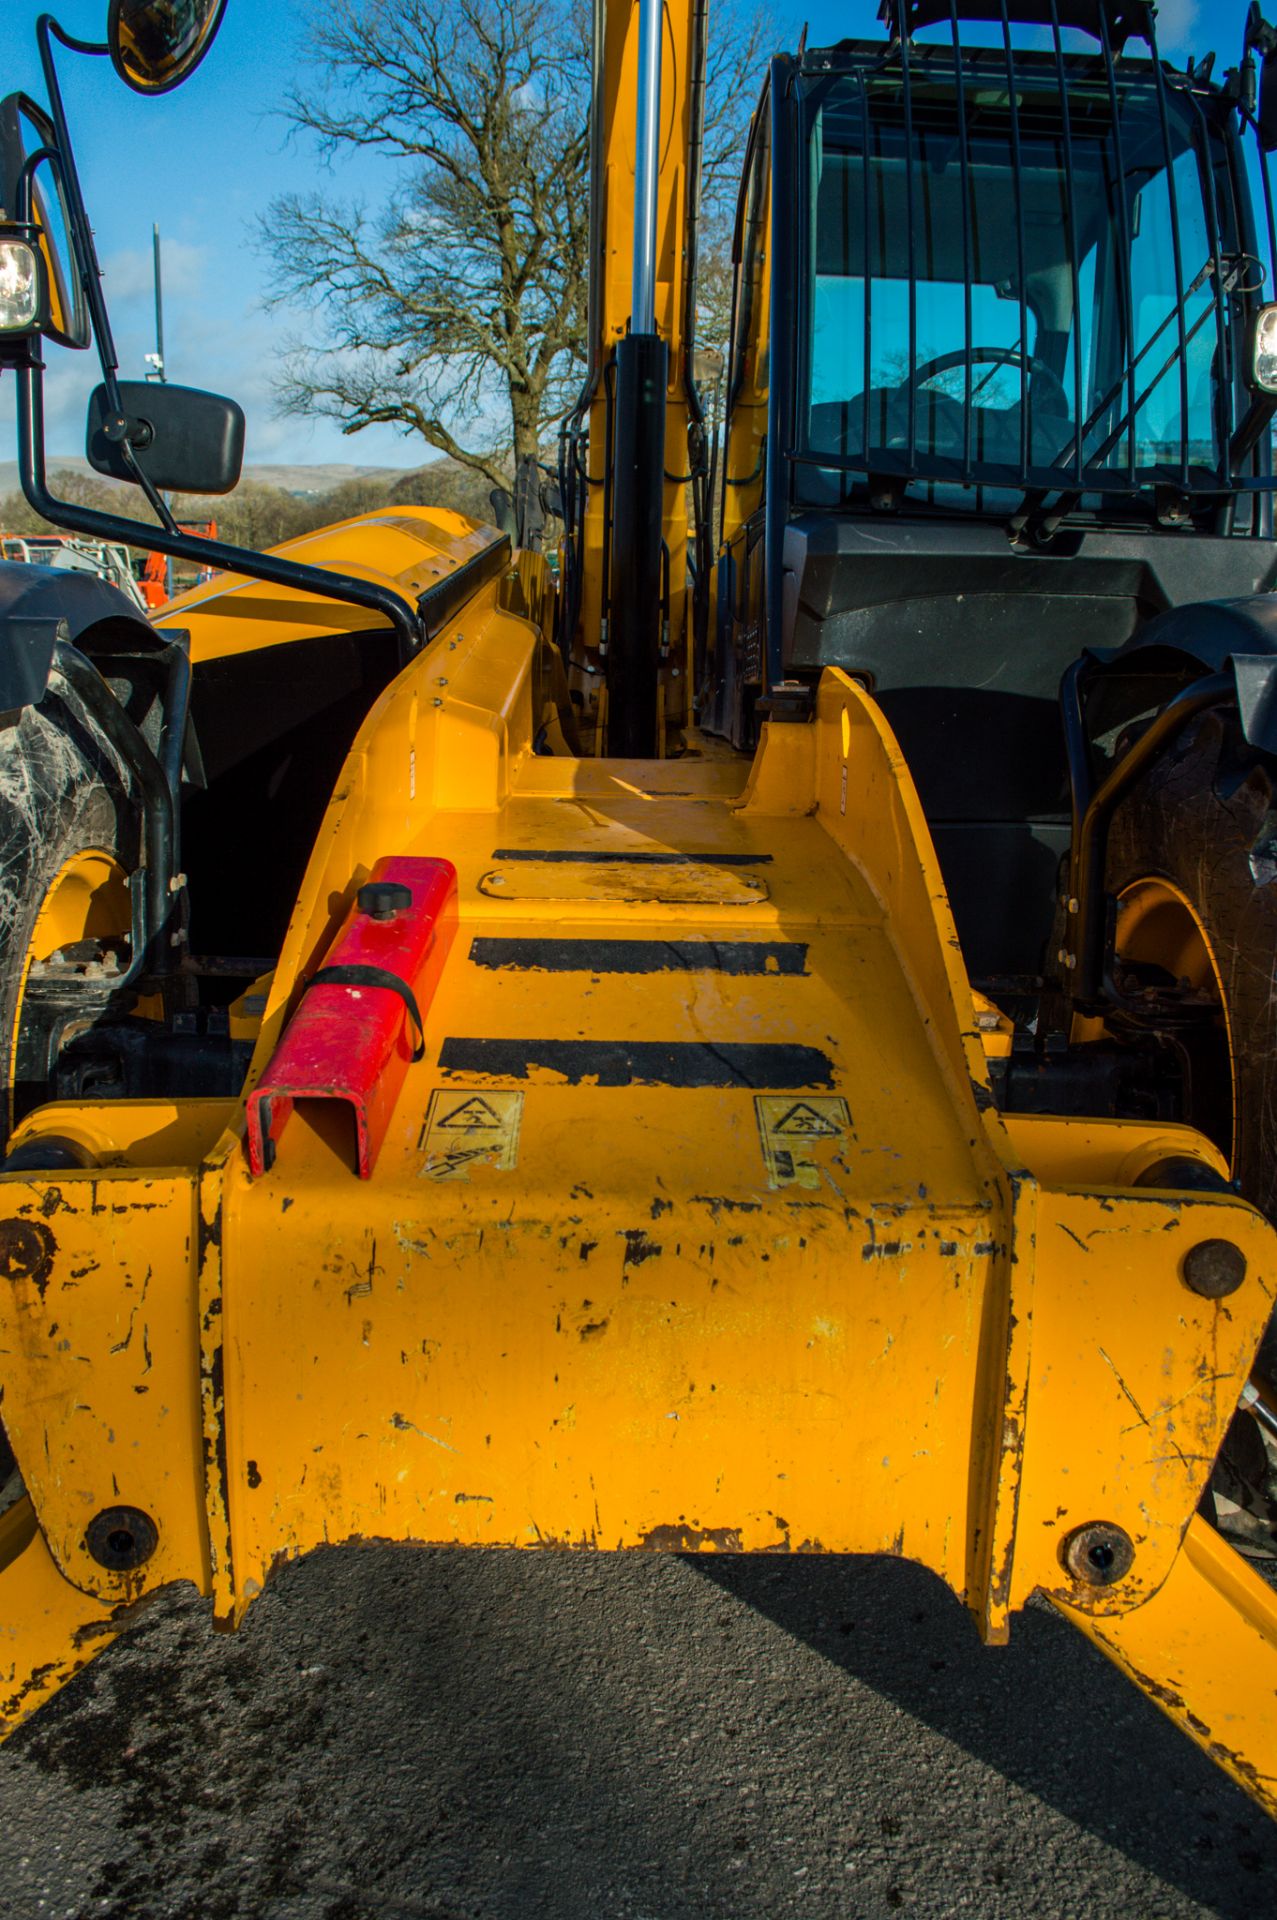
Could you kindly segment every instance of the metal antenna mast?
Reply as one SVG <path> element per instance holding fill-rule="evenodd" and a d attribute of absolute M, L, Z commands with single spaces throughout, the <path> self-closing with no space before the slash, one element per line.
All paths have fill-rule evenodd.
<path fill-rule="evenodd" d="M 153 371 L 146 377 L 162 383 L 166 382 L 163 317 L 162 260 L 159 224 L 153 224 L 153 263 L 156 351 L 145 356 L 148 365 Z"/>

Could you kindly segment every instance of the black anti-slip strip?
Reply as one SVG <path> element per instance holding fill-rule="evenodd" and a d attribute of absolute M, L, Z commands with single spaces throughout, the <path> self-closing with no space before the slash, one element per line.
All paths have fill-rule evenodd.
<path fill-rule="evenodd" d="M 621 864 L 658 866 L 694 865 L 728 867 L 770 864 L 773 858 L 769 853 L 751 852 L 746 853 L 621 851 L 504 848 L 495 850 L 491 856 L 492 860 L 601 865 Z"/>
<path fill-rule="evenodd" d="M 443 1043 L 439 1067 L 448 1072 L 521 1080 L 536 1068 L 555 1072 L 573 1085 L 589 1080 L 607 1088 L 642 1084 L 692 1088 L 729 1087 L 784 1091 L 832 1086 L 832 1063 L 822 1051 L 805 1045 L 764 1043 L 614 1042 L 585 1040 L 449 1038 Z"/>
<path fill-rule="evenodd" d="M 805 976 L 807 949 L 806 943 L 751 941 L 688 941 L 474 937 L 469 956 L 475 965 L 492 970 L 635 975 L 671 972 L 717 972 L 732 975 Z"/>

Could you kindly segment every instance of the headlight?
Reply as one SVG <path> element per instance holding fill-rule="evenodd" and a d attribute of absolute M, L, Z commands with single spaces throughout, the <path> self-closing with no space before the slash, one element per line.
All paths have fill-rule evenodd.
<path fill-rule="evenodd" d="M 1250 374 L 1252 386 L 1259 392 L 1277 394 L 1277 303 L 1271 303 L 1258 308 L 1253 325 Z"/>
<path fill-rule="evenodd" d="M 35 247 L 27 241 L 9 237 L 0 238 L 0 334 L 30 332 L 39 326 L 41 302 L 41 279 L 38 255 Z M 1274 358 L 1274 377 L 1277 381 L 1277 358 Z M 1277 338 L 1273 345 L 1277 351 Z"/>

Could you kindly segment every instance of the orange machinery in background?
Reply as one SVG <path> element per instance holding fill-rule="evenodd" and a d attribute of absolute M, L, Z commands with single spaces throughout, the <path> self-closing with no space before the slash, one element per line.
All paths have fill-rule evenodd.
<path fill-rule="evenodd" d="M 138 580 L 148 611 L 153 611 L 167 604 L 174 592 L 169 579 L 171 560 L 159 552 L 149 552 L 146 557 Z M 218 539 L 218 526 L 215 520 L 179 523 L 182 531 L 211 540 Z M 212 577 L 213 569 L 205 568 L 200 570 L 195 581 L 184 584 L 202 584 Z"/>

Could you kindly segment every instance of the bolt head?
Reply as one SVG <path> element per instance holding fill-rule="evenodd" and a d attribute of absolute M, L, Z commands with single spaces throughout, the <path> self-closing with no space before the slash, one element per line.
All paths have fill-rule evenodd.
<path fill-rule="evenodd" d="M 142 1510 L 126 1506 L 117 1506 L 101 1510 L 89 1523 L 84 1536 L 88 1551 L 97 1564 L 112 1572 L 129 1572 L 145 1564 L 153 1555 L 158 1544 L 158 1530 L 153 1519 Z"/>
<path fill-rule="evenodd" d="M 1210 1299 L 1220 1299 L 1232 1294 L 1243 1284 L 1247 1269 L 1246 1257 L 1235 1244 L 1225 1239 L 1215 1238 L 1199 1242 L 1184 1254 L 1180 1267 L 1181 1275 L 1186 1286 L 1199 1296 Z"/>
<path fill-rule="evenodd" d="M 1134 1548 L 1129 1536 L 1122 1528 L 1108 1522 L 1095 1522 L 1074 1530 L 1065 1538 L 1061 1548 L 1061 1558 L 1068 1573 L 1081 1584 L 1097 1588 L 1112 1586 L 1123 1579 L 1130 1570 L 1134 1559 Z"/>

